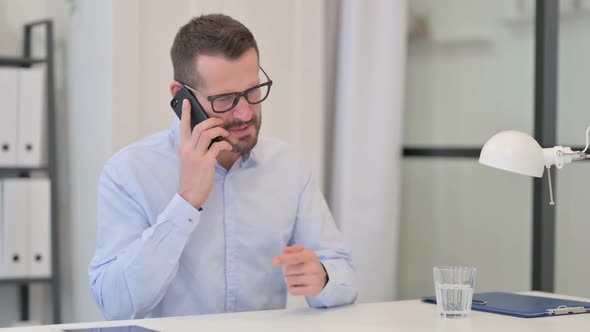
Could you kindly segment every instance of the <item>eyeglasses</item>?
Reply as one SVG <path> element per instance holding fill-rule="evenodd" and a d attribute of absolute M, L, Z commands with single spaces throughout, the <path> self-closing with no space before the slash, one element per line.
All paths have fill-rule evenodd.
<path fill-rule="evenodd" d="M 264 70 L 260 67 L 261 72 L 265 75 L 266 81 L 242 92 L 227 93 L 209 96 L 206 96 L 202 94 L 195 89 L 185 84 L 182 84 L 189 90 L 196 94 L 206 98 L 210 102 L 212 110 L 216 113 L 223 113 L 231 111 L 239 103 L 239 99 L 243 96 L 249 104 L 258 104 L 264 101 L 268 97 L 273 81 L 268 76 Z"/>

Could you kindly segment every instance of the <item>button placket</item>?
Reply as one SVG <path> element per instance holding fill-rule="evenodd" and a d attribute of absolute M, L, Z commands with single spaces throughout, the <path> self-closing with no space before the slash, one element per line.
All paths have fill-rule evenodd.
<path fill-rule="evenodd" d="M 224 197 L 225 205 L 224 203 L 225 228 L 224 226 L 225 231 L 226 249 L 225 256 L 226 278 L 226 309 L 229 313 L 235 310 L 235 300 L 236 284 L 235 267 L 233 263 L 233 259 L 234 231 L 233 226 L 234 222 L 232 219 L 231 196 L 230 173 L 225 175 L 224 188 Z"/>

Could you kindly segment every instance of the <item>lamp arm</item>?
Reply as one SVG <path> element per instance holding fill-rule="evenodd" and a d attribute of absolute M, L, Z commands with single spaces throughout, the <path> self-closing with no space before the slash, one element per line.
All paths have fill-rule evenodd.
<path fill-rule="evenodd" d="M 547 170 L 549 188 L 550 200 L 550 205 L 555 205 L 553 194 L 551 174 L 551 166 L 554 165 L 558 168 L 562 168 L 565 163 L 571 163 L 572 161 L 576 161 L 590 159 L 590 154 L 587 154 L 584 152 L 587 148 L 583 151 L 573 151 L 568 147 L 555 146 L 557 147 L 542 149 L 545 161 L 545 167 Z"/>
<path fill-rule="evenodd" d="M 551 148 L 547 148 L 543 149 L 543 154 L 545 162 L 545 166 L 549 167 L 555 164 L 557 168 L 562 168 L 564 164 L 569 163 L 573 161 L 585 160 L 590 159 L 590 154 L 586 153 L 589 147 L 590 139 L 590 125 L 586 131 L 586 144 L 584 150 L 580 151 L 574 151 L 569 147 L 556 146 Z"/>
<path fill-rule="evenodd" d="M 590 154 L 587 154 L 582 151 L 574 151 L 569 147 L 556 146 L 551 148 L 543 148 L 543 154 L 545 162 L 545 166 L 548 167 L 555 165 L 558 169 L 562 168 L 564 164 L 571 163 L 572 161 L 576 161 L 590 159 Z"/>
<path fill-rule="evenodd" d="M 581 160 L 590 159 L 590 154 L 587 154 L 583 152 L 577 151 L 573 151 L 575 152 L 563 152 L 562 154 L 563 156 L 567 156 L 572 158 L 572 161 L 576 161 Z"/>

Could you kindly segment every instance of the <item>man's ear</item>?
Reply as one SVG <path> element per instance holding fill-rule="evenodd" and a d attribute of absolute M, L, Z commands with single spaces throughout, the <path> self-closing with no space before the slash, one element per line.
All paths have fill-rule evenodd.
<path fill-rule="evenodd" d="M 170 91 L 172 96 L 175 96 L 183 86 L 180 82 L 176 81 L 172 81 L 170 84 Z"/>

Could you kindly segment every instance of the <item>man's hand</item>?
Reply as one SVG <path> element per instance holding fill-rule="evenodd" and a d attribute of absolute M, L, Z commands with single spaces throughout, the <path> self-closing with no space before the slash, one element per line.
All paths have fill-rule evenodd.
<path fill-rule="evenodd" d="M 299 245 L 294 245 L 283 249 L 283 255 L 274 258 L 272 262 L 273 266 L 282 266 L 283 272 L 288 289 L 289 294 L 294 295 L 300 295 L 312 297 L 318 295 L 322 290 L 328 281 L 328 277 L 326 271 L 314 251 Z"/>
<path fill-rule="evenodd" d="M 180 126 L 180 142 L 178 151 L 180 162 L 180 185 L 179 194 L 188 202 L 196 208 L 200 208 L 207 199 L 211 192 L 214 181 L 216 160 L 218 153 L 224 150 L 231 151 L 233 147 L 226 141 L 216 142 L 208 149 L 212 139 L 218 136 L 226 137 L 229 133 L 221 127 L 223 120 L 219 118 L 210 118 L 198 124 L 191 133 L 190 107 L 190 103 L 186 98 L 183 102 L 181 123 Z"/>

